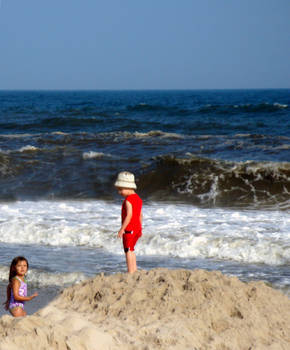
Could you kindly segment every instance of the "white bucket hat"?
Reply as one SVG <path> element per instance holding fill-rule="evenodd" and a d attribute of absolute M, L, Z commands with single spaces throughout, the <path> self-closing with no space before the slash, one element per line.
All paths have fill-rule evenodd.
<path fill-rule="evenodd" d="M 135 179 L 134 174 L 133 174 L 129 172 L 125 171 L 119 173 L 117 179 L 115 183 L 115 187 L 125 188 L 136 189 L 137 187 L 135 183 Z"/>

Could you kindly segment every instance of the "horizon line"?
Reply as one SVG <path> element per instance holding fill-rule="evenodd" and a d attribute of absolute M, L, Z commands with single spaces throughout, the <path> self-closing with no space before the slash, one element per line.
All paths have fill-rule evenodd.
<path fill-rule="evenodd" d="M 243 90 L 289 90 L 290 88 L 290 87 L 283 87 L 279 88 L 167 88 L 169 89 L 163 88 L 148 88 L 136 89 L 132 88 L 124 89 L 84 89 L 80 88 L 68 89 L 65 88 L 61 89 L 55 88 L 57 89 L 44 88 L 20 89 L 16 88 L 10 89 L 4 89 L 0 88 L 0 92 L 10 91 L 33 92 L 39 91 L 50 92 L 64 91 L 67 92 L 80 92 L 85 91 L 83 92 L 106 91 L 119 91 L 117 92 L 126 91 L 214 91 Z"/>

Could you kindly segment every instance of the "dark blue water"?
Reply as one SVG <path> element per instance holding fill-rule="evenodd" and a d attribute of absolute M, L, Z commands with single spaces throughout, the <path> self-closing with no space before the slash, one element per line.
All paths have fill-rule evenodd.
<path fill-rule="evenodd" d="M 0 203 L 2 207 L 0 281 L 7 280 L 8 266 L 14 254 L 27 255 L 33 267 L 32 276 L 40 287 L 49 277 L 52 285 L 76 281 L 80 272 L 90 275 L 100 271 L 114 272 L 125 269 L 124 257 L 114 241 L 119 223 L 116 206 L 110 201 L 121 201 L 113 185 L 119 170 L 133 171 L 137 177 L 138 192 L 144 200 L 145 225 L 143 237 L 138 248 L 138 264 L 142 269 L 162 266 L 174 268 L 197 268 L 218 269 L 224 272 L 236 275 L 244 280 L 263 279 L 289 292 L 289 270 L 288 266 L 290 190 L 290 90 L 227 90 L 220 91 L 0 91 Z M 184 249 L 175 250 L 181 241 Z M 90 244 L 83 244 L 88 234 Z M 153 215 L 154 208 L 162 211 Z M 100 247 L 99 242 L 108 242 Z M 49 292 L 47 288 L 41 294 Z"/>
<path fill-rule="evenodd" d="M 290 90 L 226 90 L 224 91 L 132 91 L 46 92 L 0 92 L 0 121 L 1 133 L 19 133 L 27 131 L 34 133 L 52 132 L 57 130 L 70 133 L 79 131 L 96 133 L 105 132 L 128 131 L 148 132 L 152 130 L 159 130 L 187 135 L 232 135 L 240 132 L 262 135 L 270 135 L 289 136 L 289 110 Z"/>
<path fill-rule="evenodd" d="M 135 173 L 139 182 L 139 189 L 145 198 L 181 200 L 207 206 L 232 206 L 275 205 L 289 201 L 290 153 L 290 90 L 219 90 L 213 91 L 62 91 L 47 92 L 0 91 L 0 199 L 7 200 L 49 198 L 112 198 L 112 183 L 119 170 L 127 169 Z M 208 194 L 217 191 L 214 199 Z"/>

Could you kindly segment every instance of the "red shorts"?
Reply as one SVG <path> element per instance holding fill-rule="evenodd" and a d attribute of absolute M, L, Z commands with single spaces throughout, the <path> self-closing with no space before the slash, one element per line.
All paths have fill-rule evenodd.
<path fill-rule="evenodd" d="M 125 231 L 125 233 L 123 235 L 123 245 L 125 253 L 129 251 L 127 250 L 134 251 L 134 248 L 138 240 L 142 235 L 142 232 L 140 231 L 135 233 L 134 231 Z"/>

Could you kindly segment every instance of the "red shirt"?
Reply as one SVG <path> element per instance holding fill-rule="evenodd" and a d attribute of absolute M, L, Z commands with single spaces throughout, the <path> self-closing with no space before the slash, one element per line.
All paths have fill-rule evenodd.
<path fill-rule="evenodd" d="M 125 230 L 130 231 L 138 232 L 142 230 L 141 222 L 140 220 L 140 216 L 142 208 L 142 200 L 136 193 L 126 197 L 122 205 L 122 223 L 123 223 L 127 215 L 126 205 L 126 201 L 128 201 L 132 206 L 132 217 L 129 223 L 125 229 Z"/>

